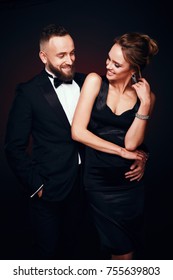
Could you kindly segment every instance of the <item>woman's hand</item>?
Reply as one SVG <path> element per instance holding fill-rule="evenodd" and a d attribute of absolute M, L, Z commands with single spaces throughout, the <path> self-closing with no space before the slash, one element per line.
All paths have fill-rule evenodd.
<path fill-rule="evenodd" d="M 130 151 L 124 148 L 121 148 L 120 156 L 127 159 L 132 159 L 136 160 L 145 161 L 146 159 L 146 154 L 142 151 L 140 150 Z"/>
<path fill-rule="evenodd" d="M 149 83 L 143 78 L 140 78 L 138 82 L 132 85 L 132 86 L 135 90 L 137 94 L 137 95 L 140 100 L 142 104 L 147 104 L 149 103 L 150 105 L 151 99 L 151 91 Z"/>
<path fill-rule="evenodd" d="M 147 160 L 148 160 L 149 155 L 146 153 L 142 151 L 144 153 L 144 157 L 143 160 L 135 160 L 133 164 L 130 167 L 130 171 L 129 171 L 125 173 L 125 177 L 126 179 L 130 179 L 130 181 L 134 181 L 135 180 L 140 181 L 142 178 L 144 174 Z"/>

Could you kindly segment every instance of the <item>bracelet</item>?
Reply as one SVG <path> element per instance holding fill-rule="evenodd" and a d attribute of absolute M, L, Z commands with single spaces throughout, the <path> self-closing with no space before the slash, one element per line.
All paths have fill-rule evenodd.
<path fill-rule="evenodd" d="M 136 117 L 142 120 L 148 120 L 149 119 L 149 115 L 144 115 L 136 113 L 135 116 Z"/>

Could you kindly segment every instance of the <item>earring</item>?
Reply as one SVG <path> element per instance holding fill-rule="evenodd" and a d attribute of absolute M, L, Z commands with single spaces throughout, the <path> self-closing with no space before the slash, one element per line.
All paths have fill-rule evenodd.
<path fill-rule="evenodd" d="M 136 76 L 136 74 L 134 72 L 131 77 L 132 81 L 132 84 L 134 84 L 138 82 Z"/>

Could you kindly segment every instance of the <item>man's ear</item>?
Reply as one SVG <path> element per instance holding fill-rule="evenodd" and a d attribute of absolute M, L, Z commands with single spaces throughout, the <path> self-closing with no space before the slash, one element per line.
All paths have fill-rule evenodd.
<path fill-rule="evenodd" d="M 46 54 L 42 51 L 40 51 L 39 54 L 39 56 L 42 62 L 45 64 L 47 63 L 47 59 Z"/>

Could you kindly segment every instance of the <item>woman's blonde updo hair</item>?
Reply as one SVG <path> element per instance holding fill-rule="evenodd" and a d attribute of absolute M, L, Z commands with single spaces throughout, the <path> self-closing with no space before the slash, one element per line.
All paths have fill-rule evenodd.
<path fill-rule="evenodd" d="M 114 39 L 114 43 L 116 43 L 120 45 L 125 59 L 131 66 L 131 68 L 143 70 L 147 64 L 149 64 L 153 56 L 157 54 L 159 49 L 156 40 L 152 39 L 148 35 L 137 32 L 130 32 L 132 33 L 127 33 Z"/>

